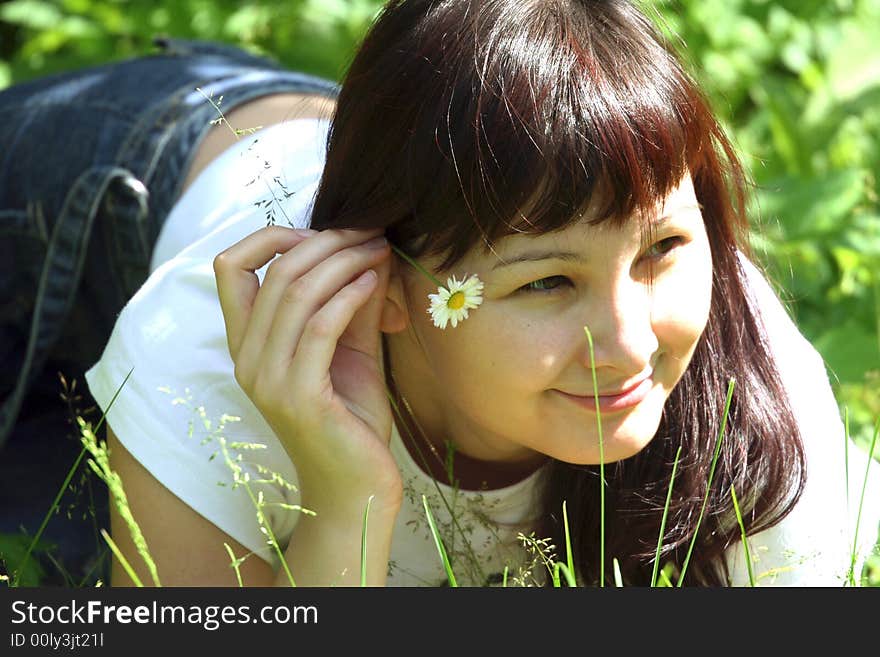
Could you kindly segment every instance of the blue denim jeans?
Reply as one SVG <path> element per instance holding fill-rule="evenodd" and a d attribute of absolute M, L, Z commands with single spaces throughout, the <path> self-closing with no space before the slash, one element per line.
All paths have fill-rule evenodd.
<path fill-rule="evenodd" d="M 335 97 L 339 91 L 335 82 L 282 69 L 272 62 L 222 44 L 162 39 L 159 53 L 15 85 L 0 93 L 0 449 L 7 441 L 38 452 L 59 447 L 45 431 L 46 408 L 35 397 L 58 400 L 57 368 L 78 376 L 98 359 L 120 309 L 146 279 L 152 250 L 167 215 L 177 198 L 195 150 L 218 114 L 202 93 L 212 96 L 225 113 L 251 99 L 273 93 L 315 93 Z M 6 501 L 0 499 L 0 533 L 13 526 Z M 0 481 L 16 458 L 6 448 L 0 454 Z M 0 498 L 10 488 L 8 479 L 0 487 Z M 28 413 L 40 423 L 28 429 Z"/>

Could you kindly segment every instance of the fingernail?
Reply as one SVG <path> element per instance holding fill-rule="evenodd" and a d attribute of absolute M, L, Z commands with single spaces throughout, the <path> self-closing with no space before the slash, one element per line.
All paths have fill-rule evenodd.
<path fill-rule="evenodd" d="M 371 249 L 381 249 L 387 247 L 387 240 L 384 236 L 380 236 L 372 239 L 363 244 L 364 246 Z"/>
<path fill-rule="evenodd" d="M 296 234 L 302 237 L 310 237 L 314 235 L 318 234 L 318 231 L 310 229 L 305 228 L 303 229 L 295 229 Z"/>
<path fill-rule="evenodd" d="M 375 271 L 371 269 L 369 269 L 360 276 L 356 281 L 356 285 L 369 285 L 378 277 Z"/>

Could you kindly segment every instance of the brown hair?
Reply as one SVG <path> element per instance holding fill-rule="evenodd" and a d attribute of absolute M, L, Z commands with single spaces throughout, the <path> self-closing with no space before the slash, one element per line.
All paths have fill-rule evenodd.
<path fill-rule="evenodd" d="M 343 82 L 328 142 L 328 158 L 313 210 L 312 227 L 385 227 L 388 238 L 414 256 L 443 255 L 441 270 L 450 268 L 469 250 L 514 232 L 543 233 L 568 226 L 592 200 L 596 221 L 622 221 L 654 206 L 690 171 L 702 210 L 713 257 L 713 290 L 709 321 L 688 369 L 667 402 L 657 435 L 640 454 L 606 467 L 606 581 L 610 581 L 612 556 L 618 558 L 625 583 L 636 585 L 650 582 L 660 522 L 677 448 L 683 447 L 665 531 L 662 560 L 681 565 L 700 513 L 730 378 L 737 381 L 726 432 L 686 583 L 725 584 L 727 573 L 721 553 L 739 537 L 729 491 L 734 485 L 749 534 L 770 527 L 787 514 L 797 500 L 805 480 L 805 462 L 798 429 L 747 296 L 738 251 L 746 251 L 745 180 L 743 169 L 703 95 L 647 17 L 626 0 L 393 0 L 387 4 L 358 51 Z M 542 533 L 563 546 L 561 508 L 566 500 L 576 568 L 582 584 L 599 581 L 599 468 L 552 461 L 545 478 Z"/>

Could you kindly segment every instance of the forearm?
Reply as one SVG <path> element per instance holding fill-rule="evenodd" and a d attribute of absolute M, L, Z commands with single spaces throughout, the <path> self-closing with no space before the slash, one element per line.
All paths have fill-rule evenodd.
<path fill-rule="evenodd" d="M 327 504 L 322 513 L 321 507 L 309 507 L 316 515 L 305 515 L 299 520 L 284 554 L 287 569 L 297 586 L 360 586 L 362 565 L 363 508 L 339 509 Z M 394 524 L 400 504 L 383 505 L 373 504 L 369 513 L 366 541 L 366 556 L 364 564 L 366 586 L 384 586 L 386 579 Z M 290 586 L 288 574 L 283 564 L 276 575 L 275 586 Z"/>

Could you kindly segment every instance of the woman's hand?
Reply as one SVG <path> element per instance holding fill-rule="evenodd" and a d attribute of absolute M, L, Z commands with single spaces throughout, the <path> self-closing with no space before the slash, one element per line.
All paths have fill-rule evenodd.
<path fill-rule="evenodd" d="M 235 367 L 235 378 L 280 439 L 296 467 L 304 507 L 348 519 L 363 513 L 367 497 L 374 496 L 373 509 L 396 511 L 402 496 L 401 477 L 388 446 L 393 421 L 380 362 L 381 354 L 380 320 L 390 272 L 389 248 L 380 230 L 328 230 L 319 232 L 270 227 L 251 234 L 214 258 L 214 268 L 230 351 Z M 269 265 L 262 286 L 255 273 L 277 254 L 283 254 Z"/>

